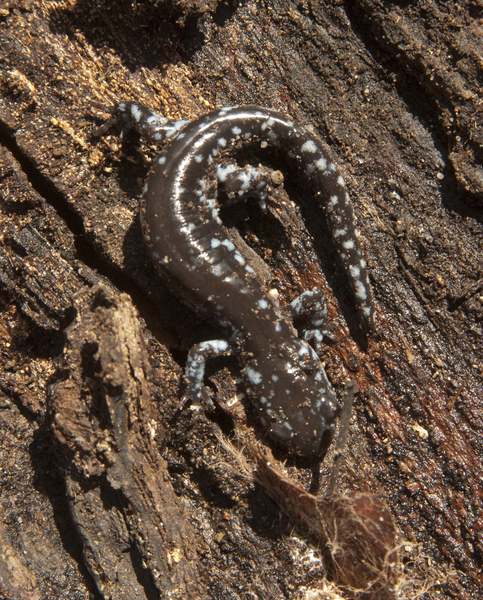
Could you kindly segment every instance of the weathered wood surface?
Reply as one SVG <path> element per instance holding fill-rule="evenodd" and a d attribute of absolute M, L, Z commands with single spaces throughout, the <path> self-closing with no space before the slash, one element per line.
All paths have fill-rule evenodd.
<path fill-rule="evenodd" d="M 114 597 L 158 598 L 170 590 L 182 598 L 304 598 L 317 588 L 320 598 L 336 597 L 323 589 L 323 568 L 292 524 L 221 443 L 233 430 L 233 419 L 221 408 L 211 419 L 193 423 L 179 411 L 181 366 L 191 343 L 207 334 L 205 325 L 184 310 L 155 273 L 143 250 L 138 217 L 138 196 L 154 153 L 130 139 L 122 147 L 116 135 L 93 139 L 92 132 L 102 121 L 88 102 L 114 103 L 122 99 L 138 99 L 173 117 L 192 117 L 218 105 L 254 103 L 276 108 L 314 129 L 326 140 L 347 181 L 364 239 L 377 306 L 378 334 L 365 345 L 357 326 L 345 281 L 339 276 L 333 251 L 316 216 L 309 214 L 310 239 L 297 212 L 282 204 L 286 194 L 295 201 L 302 190 L 285 174 L 285 191 L 274 202 L 274 217 L 263 222 L 248 210 L 241 232 L 270 267 L 274 284 L 287 302 L 311 284 L 326 286 L 333 337 L 325 349 L 328 373 L 339 394 L 349 377 L 359 383 L 341 491 L 380 494 L 386 501 L 403 540 L 421 545 L 409 553 L 408 577 L 440 579 L 424 598 L 479 598 L 483 592 L 482 442 L 483 416 L 483 109 L 483 3 L 479 0 L 463 2 L 335 2 L 193 3 L 182 16 L 179 3 L 26 0 L 0 3 L 0 272 L 2 312 L 0 322 L 0 597 L 11 599 Z M 222 402 L 236 391 L 237 361 L 219 361 L 209 372 L 216 399 Z M 317 488 L 311 467 L 288 462 L 288 475 L 312 493 Z M 252 422 L 239 410 L 239 429 Z M 128 293 L 141 318 L 138 323 L 129 300 L 121 292 Z M 322 481 L 331 461 L 322 464 Z"/>

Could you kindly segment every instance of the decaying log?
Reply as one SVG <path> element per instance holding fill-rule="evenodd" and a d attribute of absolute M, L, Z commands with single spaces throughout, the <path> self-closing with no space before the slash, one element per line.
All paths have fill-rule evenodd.
<path fill-rule="evenodd" d="M 59 368 L 67 373 L 67 379 L 56 384 L 51 394 L 52 431 L 63 447 L 66 460 L 67 490 L 72 515 L 83 541 L 85 559 L 99 589 L 105 597 L 145 598 L 150 587 L 171 598 L 207 598 L 196 566 L 197 554 L 206 551 L 205 544 L 195 536 L 170 482 L 166 461 L 160 457 L 156 441 L 157 424 L 146 379 L 149 364 L 137 313 L 126 295 L 117 295 L 102 284 L 75 296 L 76 320 L 68 327 L 63 361 Z"/>
<path fill-rule="evenodd" d="M 235 3 L 78 0 L 0 2 L 0 466 L 0 597 L 9 599 L 131 598 L 185 597 L 289 599 L 350 597 L 350 579 L 329 579 L 323 550 L 300 525 L 276 489 L 289 490 L 317 515 L 330 472 L 331 455 L 320 466 L 295 461 L 273 446 L 274 462 L 267 467 L 267 440 L 242 396 L 237 359 L 214 361 L 206 373 L 216 411 L 195 421 L 181 409 L 182 369 L 190 345 L 211 335 L 211 326 L 183 307 L 168 286 L 159 279 L 144 250 L 139 222 L 139 195 L 156 152 L 129 136 L 120 141 L 116 129 L 99 139 L 91 134 L 103 122 L 90 101 L 113 104 L 122 99 L 142 101 L 172 118 L 191 118 L 217 106 L 254 103 L 280 110 L 317 132 L 342 170 L 357 213 L 376 301 L 377 335 L 366 341 L 359 331 L 348 291 L 320 214 L 296 209 L 305 194 L 294 173 L 284 172 L 284 189 L 274 194 L 264 217 L 249 206 L 226 221 L 259 256 L 260 269 L 285 303 L 310 286 L 321 285 L 327 294 L 330 334 L 322 352 L 328 374 L 339 396 L 350 378 L 359 385 L 339 493 L 353 502 L 330 507 L 346 523 L 366 508 L 368 520 L 356 526 L 378 545 L 395 522 L 401 560 L 396 582 L 403 597 L 467 599 L 482 596 L 483 536 L 483 369 L 482 88 L 482 0 L 451 3 L 429 0 L 417 3 L 358 0 L 351 2 L 278 1 Z M 380 512 L 387 530 L 372 527 L 371 516 Z M 395 587 L 390 570 L 386 588 Z"/>

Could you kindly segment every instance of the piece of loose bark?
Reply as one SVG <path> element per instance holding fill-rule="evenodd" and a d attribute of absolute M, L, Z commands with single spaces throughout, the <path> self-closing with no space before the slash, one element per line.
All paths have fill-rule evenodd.
<path fill-rule="evenodd" d="M 62 446 L 66 470 L 66 484 L 72 516 L 83 542 L 85 560 L 103 597 L 150 598 L 155 588 L 160 597 L 180 598 L 208 598 L 196 565 L 204 546 L 193 530 L 169 480 L 166 463 L 159 454 L 156 442 L 156 423 L 146 378 L 148 363 L 137 315 L 128 295 L 114 293 L 102 284 L 75 296 L 76 318 L 66 332 L 66 346 L 60 368 L 66 378 L 52 388 L 50 410 L 53 433 Z"/>

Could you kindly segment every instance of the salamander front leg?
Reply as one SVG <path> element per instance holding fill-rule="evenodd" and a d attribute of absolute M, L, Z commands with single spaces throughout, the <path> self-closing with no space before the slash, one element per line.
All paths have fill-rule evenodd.
<path fill-rule="evenodd" d="M 92 106 L 113 116 L 103 125 L 93 132 L 95 136 L 101 136 L 112 126 L 116 124 L 121 124 L 121 139 L 132 127 L 150 143 L 155 144 L 162 144 L 167 140 L 177 135 L 179 132 L 189 121 L 185 120 L 173 121 L 153 111 L 148 107 L 139 103 L 133 102 L 120 102 L 117 106 L 109 107 L 93 101 Z"/>
<path fill-rule="evenodd" d="M 209 397 L 203 383 L 206 361 L 219 356 L 235 353 L 236 349 L 236 344 L 227 340 L 210 340 L 194 345 L 189 352 L 184 377 L 187 388 L 184 397 L 184 401 L 191 401 L 191 410 L 197 413 L 201 410 L 202 404 L 210 409 L 214 409 L 213 403 Z"/>
<path fill-rule="evenodd" d="M 327 311 L 325 295 L 321 288 L 313 288 L 304 292 L 293 301 L 288 307 L 291 313 L 294 324 L 302 324 L 303 339 L 314 345 L 316 349 L 320 348 L 324 337 L 327 333 L 327 329 L 322 329 L 327 317 Z"/>

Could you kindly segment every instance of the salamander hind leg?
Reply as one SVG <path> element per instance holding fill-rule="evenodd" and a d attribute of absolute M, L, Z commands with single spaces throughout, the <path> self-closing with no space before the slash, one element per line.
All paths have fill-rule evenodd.
<path fill-rule="evenodd" d="M 230 204 L 246 200 L 251 197 L 258 197 L 260 207 L 264 213 L 267 209 L 266 201 L 269 193 L 276 187 L 282 185 L 283 181 L 283 174 L 279 171 L 273 171 L 262 166 L 254 167 L 250 166 L 240 167 L 234 162 L 225 162 L 218 166 L 216 172 L 218 182 L 221 190 L 227 194 L 228 200 L 224 202 Z"/>
<path fill-rule="evenodd" d="M 321 345 L 324 337 L 328 330 L 322 329 L 327 317 L 327 311 L 325 295 L 321 288 L 316 287 L 306 291 L 301 294 L 287 306 L 295 324 L 302 324 L 303 339 L 312 344 L 318 349 Z"/>

